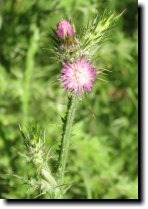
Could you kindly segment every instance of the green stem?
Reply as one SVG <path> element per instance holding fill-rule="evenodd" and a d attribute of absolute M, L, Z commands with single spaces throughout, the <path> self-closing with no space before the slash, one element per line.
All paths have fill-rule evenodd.
<path fill-rule="evenodd" d="M 48 165 L 46 168 L 42 168 L 41 173 L 42 178 L 47 182 L 47 189 L 45 192 L 45 194 L 47 190 L 50 190 L 49 191 L 50 196 L 54 199 L 61 199 L 62 195 L 61 197 L 61 192 L 60 188 L 59 188 L 57 183 L 55 179 L 51 174 L 50 169 L 49 171 Z M 49 184 L 49 189 L 48 187 Z"/>
<path fill-rule="evenodd" d="M 66 166 L 68 153 L 70 140 L 70 136 L 71 134 L 72 128 L 75 112 L 76 107 L 78 100 L 76 95 L 72 95 L 69 99 L 67 109 L 66 115 L 64 121 L 62 137 L 60 151 L 59 159 L 58 174 L 59 184 L 62 185 L 63 185 L 64 181 L 65 170 Z"/>
<path fill-rule="evenodd" d="M 29 107 L 30 95 L 30 88 L 31 78 L 33 71 L 34 67 L 34 63 L 35 55 L 37 51 L 38 47 L 39 31 L 36 25 L 33 24 L 31 25 L 32 35 L 30 39 L 29 49 L 28 49 L 26 57 L 26 66 L 24 78 L 23 94 L 22 99 L 22 115 L 23 113 L 22 122 L 22 126 L 24 129 L 26 122 L 27 124 L 28 118 Z"/>
<path fill-rule="evenodd" d="M 51 187 L 56 187 L 57 185 L 57 184 L 54 178 L 51 174 L 50 169 L 49 171 L 48 165 L 46 168 L 42 168 L 41 171 L 41 176 L 51 185 L 53 186 Z"/>

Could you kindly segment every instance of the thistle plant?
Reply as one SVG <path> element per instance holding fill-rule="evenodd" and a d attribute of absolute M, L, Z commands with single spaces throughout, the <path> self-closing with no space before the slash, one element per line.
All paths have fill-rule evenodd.
<path fill-rule="evenodd" d="M 64 88 L 68 93 L 68 102 L 66 115 L 63 121 L 63 131 L 61 141 L 58 164 L 57 177 L 60 185 L 64 184 L 64 179 L 68 153 L 69 149 L 70 139 L 74 117 L 77 105 L 82 98 L 84 94 L 91 91 L 94 85 L 94 83 L 97 77 L 101 72 L 93 67 L 92 59 L 94 54 L 100 46 L 103 41 L 108 37 L 110 31 L 120 15 L 117 16 L 113 14 L 108 15 L 104 14 L 101 18 L 97 17 L 94 18 L 91 23 L 88 23 L 86 27 L 82 27 L 82 29 L 77 34 L 72 25 L 68 21 L 64 20 L 59 21 L 57 28 L 57 30 L 53 29 L 54 36 L 55 37 L 51 36 L 54 44 L 54 54 L 57 60 L 62 63 L 63 67 L 61 70 L 61 75 L 59 80 Z"/>
<path fill-rule="evenodd" d="M 55 179 L 52 175 L 48 165 L 48 160 L 51 158 L 50 153 L 50 149 L 47 153 L 45 147 L 45 133 L 46 132 L 42 133 L 37 125 L 33 124 L 29 129 L 29 133 L 24 133 L 20 126 L 20 130 L 23 137 L 25 146 L 26 148 L 26 154 L 22 156 L 25 157 L 28 163 L 32 164 L 35 170 L 36 176 L 35 174 L 36 178 L 26 179 L 25 178 L 24 183 L 28 183 L 34 190 L 38 190 L 39 191 L 39 195 L 37 197 L 39 196 L 48 194 L 48 198 L 53 199 L 60 198 L 60 191 L 58 187 L 57 183 Z"/>
<path fill-rule="evenodd" d="M 77 31 L 74 24 L 67 20 L 60 20 L 56 28 L 52 28 L 51 38 L 53 45 L 52 53 L 55 60 L 63 65 L 58 79 L 61 85 L 67 93 L 68 99 L 67 109 L 65 117 L 66 118 L 62 118 L 63 125 L 61 139 L 59 143 L 58 155 L 57 164 L 57 168 L 56 172 L 52 174 L 50 168 L 49 170 L 48 161 L 49 157 L 44 149 L 45 144 L 38 135 L 27 135 L 21 130 L 23 137 L 25 141 L 25 145 L 28 153 L 28 157 L 36 169 L 39 176 L 40 176 L 40 181 L 36 184 L 43 189 L 41 193 L 45 194 L 49 194 L 49 198 L 57 199 L 64 198 L 65 186 L 68 182 L 65 182 L 65 176 L 67 161 L 69 153 L 70 144 L 70 140 L 76 108 L 85 95 L 89 93 L 92 90 L 97 78 L 101 75 L 101 70 L 95 68 L 93 62 L 95 54 L 99 53 L 99 49 L 101 45 L 109 36 L 110 32 L 121 14 L 119 15 L 105 13 L 100 17 L 96 17 L 89 23 Z M 38 138 L 36 142 L 32 139 L 35 137 Z"/>

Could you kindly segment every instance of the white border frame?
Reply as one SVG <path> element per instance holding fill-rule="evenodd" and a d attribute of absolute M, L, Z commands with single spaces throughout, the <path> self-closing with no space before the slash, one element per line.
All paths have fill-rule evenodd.
<path fill-rule="evenodd" d="M 145 177 L 148 176 L 148 163 L 146 165 L 146 160 L 148 161 L 148 151 L 145 149 L 148 148 L 148 127 L 145 126 L 148 124 L 148 107 L 148 96 L 148 57 L 144 56 L 142 61 L 144 62 L 143 65 L 143 78 L 144 78 L 142 86 L 143 86 L 144 90 L 145 91 L 141 94 L 146 98 L 142 98 L 144 103 L 142 108 L 143 116 L 144 116 L 143 121 L 143 125 L 144 125 L 143 129 L 144 133 L 143 132 L 144 139 L 142 140 L 144 144 L 142 147 L 144 154 L 143 158 L 145 159 L 143 163 L 143 167 L 144 175 L 143 174 L 144 179 L 142 180 L 143 184 L 144 193 L 143 197 L 144 199 L 143 203 L 134 203 L 126 204 L 126 203 L 122 205 L 122 203 L 116 204 L 107 204 L 103 203 L 103 204 L 98 202 L 97 204 L 87 204 L 87 203 L 79 205 L 78 204 L 74 205 L 70 204 L 63 205 L 57 204 L 42 204 L 36 205 L 38 204 L 33 205 L 29 204 L 22 205 L 19 204 L 17 205 L 12 204 L 12 205 L 6 203 L 5 200 L 0 200 L 0 209 L 3 208 L 7 208 L 9 207 L 14 208 L 18 208 L 22 207 L 25 209 L 38 208 L 42 207 L 43 208 L 49 207 L 50 209 L 55 208 L 53 209 L 60 208 L 67 208 L 76 207 L 77 209 L 82 208 L 97 208 L 101 209 L 112 208 L 118 208 L 126 209 L 130 207 L 131 208 L 138 208 L 136 207 L 143 208 L 148 208 L 148 178 Z M 148 0 L 139 0 L 138 2 L 139 6 L 142 6 L 144 10 L 144 14 L 143 15 L 144 19 L 143 26 L 143 55 L 148 55 L 148 53 L 146 53 L 148 46 L 148 38 L 146 41 L 146 37 L 148 37 L 148 22 L 146 25 L 146 20 L 148 20 Z"/>

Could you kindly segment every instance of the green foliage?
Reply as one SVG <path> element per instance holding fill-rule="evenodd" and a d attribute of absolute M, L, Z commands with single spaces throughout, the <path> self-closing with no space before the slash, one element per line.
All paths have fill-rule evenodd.
<path fill-rule="evenodd" d="M 54 157 L 49 159 L 47 163 L 51 170 L 51 174 L 55 169 L 55 162 L 58 157 L 56 150 L 60 140 L 61 132 L 61 118 L 65 112 L 67 100 L 64 90 L 60 88 L 58 80 L 60 66 L 50 58 L 52 53 L 48 50 L 52 47 L 49 36 L 51 27 L 54 28 L 60 18 L 65 18 L 73 20 L 78 30 L 96 15 L 101 16 L 102 12 L 106 8 L 119 14 L 125 10 L 124 14 L 120 18 L 113 31 L 111 40 L 107 40 L 101 47 L 95 57 L 95 67 L 98 69 L 107 69 L 112 72 L 105 71 L 108 75 L 100 74 L 100 79 L 104 79 L 108 81 L 107 83 L 98 79 L 93 90 L 80 104 L 77 111 L 73 133 L 71 148 L 68 163 L 66 178 L 67 187 L 71 186 L 66 194 L 66 198 L 85 198 L 116 199 L 120 198 L 127 199 L 138 198 L 137 171 L 138 162 L 137 153 L 138 146 L 137 139 L 137 97 L 138 93 L 137 84 L 137 3 L 135 0 L 120 1 L 114 0 L 99 1 L 97 0 L 83 1 L 83 0 L 42 1 L 2 0 L 0 8 L 0 151 L 1 155 L 0 168 L 0 198 L 49 198 L 49 195 L 38 196 L 41 190 L 40 189 L 36 192 L 25 183 L 26 180 L 32 183 L 32 179 L 40 180 L 40 176 L 36 175 L 35 168 L 17 153 L 24 153 L 24 143 L 17 124 L 25 126 L 24 121 L 28 122 L 35 121 L 40 124 L 41 128 L 46 130 L 46 147 L 52 147 L 51 155 Z M 37 30 L 37 40 L 35 36 Z"/>

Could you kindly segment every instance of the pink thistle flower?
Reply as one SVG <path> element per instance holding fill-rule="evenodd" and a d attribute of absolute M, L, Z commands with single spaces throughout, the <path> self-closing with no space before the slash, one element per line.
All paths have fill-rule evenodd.
<path fill-rule="evenodd" d="M 87 92 L 91 90 L 93 86 L 94 80 L 95 82 L 97 72 L 96 71 L 92 66 L 92 62 L 86 60 L 84 56 L 82 56 L 82 57 L 73 63 L 64 64 L 64 66 L 61 72 L 62 72 L 62 76 L 59 79 L 67 91 L 68 90 L 73 91 L 79 95 L 80 95 L 84 92 Z"/>
<path fill-rule="evenodd" d="M 68 21 L 64 20 L 60 20 L 58 24 L 56 33 L 57 35 L 58 36 L 62 38 L 65 38 L 67 36 L 74 36 L 74 30 L 72 26 Z"/>

